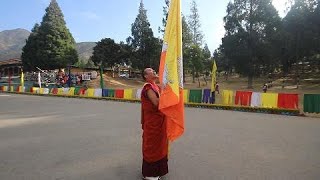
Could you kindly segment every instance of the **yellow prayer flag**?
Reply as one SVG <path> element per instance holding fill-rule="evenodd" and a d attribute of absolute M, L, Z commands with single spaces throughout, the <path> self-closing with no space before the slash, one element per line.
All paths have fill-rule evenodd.
<path fill-rule="evenodd" d="M 261 103 L 262 107 L 271 108 L 277 108 L 278 104 L 278 93 L 262 93 L 261 96 Z"/>
<path fill-rule="evenodd" d="M 214 61 L 212 69 L 212 75 L 211 79 L 212 77 L 211 91 L 212 92 L 216 91 L 215 90 L 216 80 L 216 74 L 217 68 L 215 60 Z"/>
<path fill-rule="evenodd" d="M 22 70 L 21 74 L 21 78 L 20 83 L 23 91 L 24 87 L 24 74 Z"/>
<path fill-rule="evenodd" d="M 182 32 L 181 9 L 181 4 L 180 0 L 171 0 L 168 15 L 167 24 L 165 30 L 164 40 L 162 50 L 159 71 L 160 85 L 161 89 L 161 93 L 159 101 L 159 110 L 165 114 L 167 119 L 167 133 L 168 139 L 172 141 L 176 139 L 183 134 L 184 130 L 184 106 L 183 83 L 183 71 L 182 48 Z"/>

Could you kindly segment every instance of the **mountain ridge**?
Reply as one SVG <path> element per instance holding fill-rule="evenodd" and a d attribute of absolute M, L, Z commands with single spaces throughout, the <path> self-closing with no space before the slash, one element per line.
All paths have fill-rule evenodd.
<path fill-rule="evenodd" d="M 17 29 L 8 30 L 4 30 L 0 32 L 0 61 L 2 61 L 15 58 L 20 58 L 21 56 L 23 46 L 24 48 L 25 43 L 31 32 L 25 29 L 21 28 L 15 28 Z M 76 49 L 78 53 L 79 57 L 79 61 L 80 60 L 87 62 L 93 52 L 93 47 L 95 47 L 96 43 L 96 42 L 80 42 L 76 43 Z"/>

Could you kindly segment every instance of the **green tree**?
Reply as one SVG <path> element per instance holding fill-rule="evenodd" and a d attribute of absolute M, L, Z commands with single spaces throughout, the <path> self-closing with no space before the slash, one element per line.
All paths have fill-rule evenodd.
<path fill-rule="evenodd" d="M 160 27 L 158 27 L 158 32 L 162 34 L 163 35 L 165 31 L 165 28 L 167 23 L 168 11 L 170 3 L 170 2 L 169 0 L 165 0 L 165 6 L 163 6 L 163 15 L 162 24 L 162 28 Z"/>
<path fill-rule="evenodd" d="M 34 53 L 36 57 L 25 57 L 29 54 L 32 54 L 32 52 L 26 52 L 23 61 L 27 61 L 33 58 L 37 59 L 37 64 L 33 64 L 43 69 L 50 69 L 63 68 L 70 64 L 75 64 L 78 60 L 78 56 L 77 52 L 75 48 L 75 42 L 71 34 L 67 28 L 65 23 L 63 14 L 56 0 L 51 0 L 50 5 L 46 8 L 46 12 L 38 29 L 36 35 L 38 51 Z M 23 63 L 27 65 L 27 62 Z"/>
<path fill-rule="evenodd" d="M 213 54 L 213 58 L 216 62 L 217 67 L 218 67 L 217 71 L 219 72 L 223 71 L 227 72 L 225 74 L 225 79 L 227 82 L 229 75 L 232 71 L 233 66 L 231 61 L 226 56 L 224 53 L 225 52 L 222 48 L 224 47 L 221 45 L 216 49 Z M 212 68 L 212 63 L 211 66 Z"/>
<path fill-rule="evenodd" d="M 210 71 L 212 70 L 212 62 L 211 53 L 209 49 L 207 44 L 206 43 L 203 49 L 202 50 L 203 58 L 202 62 L 203 60 L 203 69 L 205 72 L 204 81 L 205 79 L 206 86 L 207 84 L 206 76 L 208 76 Z"/>
<path fill-rule="evenodd" d="M 182 43 L 183 49 L 186 49 L 187 47 L 191 47 L 192 43 L 193 45 L 192 33 L 190 28 L 187 22 L 186 23 L 186 19 L 184 15 L 182 15 Z"/>
<path fill-rule="evenodd" d="M 161 49 L 161 45 L 158 39 L 154 37 L 152 29 L 150 28 L 150 24 L 147 18 L 147 12 L 144 7 L 142 0 L 141 0 L 139 8 L 139 12 L 135 20 L 131 27 L 131 32 L 132 36 L 127 39 L 128 44 L 133 48 L 133 58 L 131 58 L 131 62 L 133 67 L 141 70 L 146 67 L 151 67 L 157 69 L 158 69 L 160 58 L 160 53 L 159 49 Z"/>
<path fill-rule="evenodd" d="M 105 38 L 98 42 L 96 46 L 95 46 L 93 50 L 93 54 L 91 58 L 90 58 L 95 65 L 101 65 L 104 67 L 111 67 L 119 63 L 120 59 L 121 49 L 120 45 L 116 44 L 113 39 L 107 38 Z"/>
<path fill-rule="evenodd" d="M 38 55 L 37 57 L 39 47 L 38 38 L 39 24 L 36 23 L 31 31 L 31 33 L 26 41 L 26 45 L 23 47 L 22 51 L 21 60 L 22 58 L 23 67 L 25 71 L 33 71 L 39 62 L 40 61 Z"/>
<path fill-rule="evenodd" d="M 86 66 L 86 62 L 87 60 L 83 58 L 80 58 L 78 62 L 74 64 L 76 65 L 74 66 L 81 68 L 85 68 Z"/>
<path fill-rule="evenodd" d="M 191 9 L 190 7 L 191 14 L 189 16 L 188 21 L 190 29 L 191 29 L 192 39 L 193 44 L 198 46 L 201 47 L 203 42 L 203 35 L 201 29 L 200 17 L 199 14 L 197 5 L 195 0 L 193 0 L 191 4 Z"/>
<path fill-rule="evenodd" d="M 184 58 L 187 59 L 188 65 L 190 68 L 192 72 L 193 76 L 193 83 L 195 83 L 195 77 L 197 78 L 199 83 L 199 88 L 200 86 L 200 82 L 199 77 L 200 79 L 200 73 L 202 72 L 203 68 L 203 54 L 202 50 L 199 46 L 195 45 L 191 45 L 193 46 L 187 48 L 186 51 L 186 53 Z"/>
<path fill-rule="evenodd" d="M 97 66 L 95 66 L 95 65 L 91 58 L 90 57 L 87 63 L 86 63 L 84 67 L 87 68 L 97 68 Z"/>
<path fill-rule="evenodd" d="M 210 65 L 212 64 L 211 53 L 209 49 L 207 44 L 206 43 L 203 49 L 202 48 L 203 58 L 204 70 L 207 72 L 211 70 L 212 67 Z"/>
<path fill-rule="evenodd" d="M 283 20 L 283 25 L 285 33 L 285 39 L 283 39 L 283 66 L 285 71 L 288 72 L 291 66 L 291 65 L 295 63 L 295 71 L 297 84 L 299 81 L 300 73 L 299 64 L 306 61 L 310 62 L 311 59 L 313 59 L 314 55 L 319 53 L 319 18 L 319 2 L 315 0 L 294 0 L 289 12 Z"/>
<path fill-rule="evenodd" d="M 182 41 L 183 59 L 183 65 L 184 63 L 183 70 L 183 79 L 184 83 L 186 82 L 185 79 L 186 72 L 189 68 L 188 67 L 189 62 L 187 62 L 188 58 L 185 58 L 186 56 L 187 49 L 191 47 L 192 43 L 192 36 L 191 31 L 186 21 L 186 19 L 184 15 L 182 15 Z"/>
<path fill-rule="evenodd" d="M 310 22 L 312 26 L 311 28 L 313 31 L 314 32 L 313 47 L 314 54 L 320 54 L 320 23 L 319 19 L 320 15 L 320 3 L 319 1 L 315 1 L 317 2 L 315 10 L 312 13 L 310 17 Z M 318 62 L 320 66 L 320 61 L 318 57 Z"/>
<path fill-rule="evenodd" d="M 254 75 L 257 75 L 269 68 L 269 71 L 272 70 L 271 65 L 275 63 L 276 58 L 272 56 L 278 47 L 273 46 L 276 39 L 276 35 L 280 28 L 281 24 L 281 20 L 276 10 L 273 6 L 271 0 L 235 0 L 227 5 L 227 14 L 224 18 L 226 32 L 225 36 L 222 40 L 222 50 L 225 57 L 231 61 L 237 72 L 248 76 L 248 88 L 252 88 L 253 79 Z"/>
<path fill-rule="evenodd" d="M 131 65 L 130 62 L 131 64 L 130 58 L 131 60 L 132 54 L 133 51 L 131 46 L 121 41 L 119 45 L 120 47 L 119 61 L 118 64 L 122 64 L 125 63 L 129 65 Z"/>

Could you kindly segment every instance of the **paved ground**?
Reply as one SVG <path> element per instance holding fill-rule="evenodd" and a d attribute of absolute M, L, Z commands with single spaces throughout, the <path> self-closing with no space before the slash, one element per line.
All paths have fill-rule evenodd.
<path fill-rule="evenodd" d="M 141 138 L 139 104 L 133 104 L 91 100 L 15 95 L 0 94 L 0 180 L 7 180 L 136 180 L 140 179 L 141 163 Z M 226 111 L 186 108 L 186 134 L 172 145 L 169 164 L 169 175 L 164 179 L 169 180 L 320 180 L 320 119 Z"/>

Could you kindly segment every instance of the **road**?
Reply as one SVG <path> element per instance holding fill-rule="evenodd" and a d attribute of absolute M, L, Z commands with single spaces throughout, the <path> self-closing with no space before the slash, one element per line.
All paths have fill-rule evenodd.
<path fill-rule="evenodd" d="M 0 93 L 0 180 L 139 180 L 141 176 L 141 142 L 140 115 L 140 104 L 106 101 L 52 97 L 31 96 Z M 320 119 L 316 118 L 298 117 L 204 109 L 186 108 L 186 131 L 184 135 L 170 146 L 169 174 L 163 179 L 168 180 L 320 180 Z"/>

